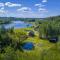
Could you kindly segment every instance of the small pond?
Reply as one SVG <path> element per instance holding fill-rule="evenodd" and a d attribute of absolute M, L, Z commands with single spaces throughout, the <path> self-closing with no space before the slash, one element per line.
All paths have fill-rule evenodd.
<path fill-rule="evenodd" d="M 24 48 L 22 49 L 29 50 L 33 50 L 34 48 L 34 44 L 31 42 L 28 42 L 24 43 L 22 47 Z"/>

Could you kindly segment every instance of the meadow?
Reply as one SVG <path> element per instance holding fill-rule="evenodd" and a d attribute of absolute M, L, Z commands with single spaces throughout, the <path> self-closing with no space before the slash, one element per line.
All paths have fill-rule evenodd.
<path fill-rule="evenodd" d="M 55 16 L 57 17 L 50 17 L 46 18 L 43 20 L 38 19 L 39 20 L 34 19 L 36 20 L 33 20 L 35 22 L 32 22 L 32 20 L 31 21 L 31 22 L 30 21 L 30 19 L 26 21 L 29 22 L 27 23 L 32 23 L 34 25 L 30 27 L 16 29 L 12 28 L 10 29 L 6 29 L 2 26 L 0 29 L 0 60 L 60 60 L 60 16 Z M 22 45 L 27 42 L 30 42 L 34 44 L 34 48 L 30 50 L 26 50 L 22 48 Z M 57 37 L 58 37 L 58 39 L 54 38 Z"/>
<path fill-rule="evenodd" d="M 54 44 L 49 42 L 48 40 L 44 39 L 40 39 L 38 36 L 38 32 L 34 31 L 35 33 L 35 37 L 28 37 L 27 40 L 23 41 L 26 42 L 33 42 L 35 47 L 33 50 L 28 51 L 24 50 L 24 53 L 19 52 L 21 53 L 21 58 L 20 56 L 19 60 L 58 60 L 56 59 L 60 60 L 59 56 L 60 54 L 59 50 L 58 52 L 59 48 L 59 45 L 60 43 Z M 29 29 L 33 30 L 33 27 L 32 29 L 30 28 L 31 29 L 27 28 L 22 30 L 31 30 Z M 17 31 L 17 32 L 21 30 L 19 29 L 15 31 Z M 58 49 L 57 47 L 58 45 Z"/>

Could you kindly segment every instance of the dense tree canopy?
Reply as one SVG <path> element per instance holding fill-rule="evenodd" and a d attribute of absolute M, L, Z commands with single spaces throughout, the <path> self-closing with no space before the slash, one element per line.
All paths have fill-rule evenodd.
<path fill-rule="evenodd" d="M 38 27 L 39 34 L 40 39 L 41 38 L 48 39 L 54 37 L 58 37 L 59 39 L 60 33 L 60 16 L 56 16 L 58 17 L 53 17 L 45 18 L 45 19 L 41 21 L 40 20 L 41 24 L 39 24 L 39 29 Z M 38 23 L 39 23 L 39 22 L 38 21 Z"/>

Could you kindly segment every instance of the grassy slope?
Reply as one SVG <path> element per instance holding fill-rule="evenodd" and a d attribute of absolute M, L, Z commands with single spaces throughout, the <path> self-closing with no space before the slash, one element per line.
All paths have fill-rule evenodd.
<path fill-rule="evenodd" d="M 55 47 L 56 44 L 55 45 L 47 41 L 47 40 L 41 40 L 41 39 L 39 39 L 38 34 L 36 31 L 35 34 L 36 36 L 35 37 L 30 37 L 27 40 L 25 40 L 25 42 L 33 42 L 35 46 L 35 49 L 30 51 L 26 51 L 26 50 L 22 53 L 22 52 L 17 51 L 18 56 L 17 57 L 18 57 L 18 60 L 57 60 L 57 59 L 60 60 L 60 58 L 59 58 L 60 54 L 59 54 L 60 52 L 56 50 L 54 47 Z M 25 30 L 33 30 L 33 28 L 22 28 L 22 29 L 16 29 L 15 32 L 18 32 L 24 30 L 25 31 Z M 51 47 L 53 47 L 51 48 Z M 54 48 L 54 49 L 53 49 Z M 59 55 L 58 54 L 59 54 Z M 58 56 L 58 57 L 57 57 Z"/>

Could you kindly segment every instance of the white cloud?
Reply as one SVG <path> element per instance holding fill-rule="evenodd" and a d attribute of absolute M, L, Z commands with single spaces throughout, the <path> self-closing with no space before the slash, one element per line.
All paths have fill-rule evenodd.
<path fill-rule="evenodd" d="M 44 13 L 49 11 L 45 8 L 44 9 L 45 5 L 41 4 L 35 4 L 36 8 L 37 7 L 39 8 L 37 9 L 39 13 Z"/>
<path fill-rule="evenodd" d="M 2 13 L 6 13 L 5 12 L 4 10 L 0 10 L 0 14 Z"/>
<path fill-rule="evenodd" d="M 18 7 L 16 6 L 20 7 L 22 5 L 20 4 L 12 3 L 10 2 L 6 2 L 5 5 L 9 7 Z"/>
<path fill-rule="evenodd" d="M 4 10 L 4 7 L 1 7 L 0 9 L 3 10 Z"/>
<path fill-rule="evenodd" d="M 3 7 L 4 5 L 4 3 L 0 3 L 0 7 Z"/>
<path fill-rule="evenodd" d="M 42 13 L 47 12 L 48 12 L 48 10 L 44 8 L 39 8 L 38 11 Z"/>
<path fill-rule="evenodd" d="M 2 13 L 6 13 L 6 11 L 2 8 L 0 8 L 0 15 Z"/>
<path fill-rule="evenodd" d="M 0 14 L 7 13 L 9 11 L 4 10 L 4 7 L 1 7 L 0 10 Z"/>
<path fill-rule="evenodd" d="M 44 7 L 46 5 L 39 4 L 35 4 L 36 7 Z"/>
<path fill-rule="evenodd" d="M 43 3 L 47 2 L 47 0 L 42 0 Z"/>
<path fill-rule="evenodd" d="M 17 11 L 26 12 L 30 12 L 31 10 L 31 8 L 27 7 L 23 7 L 19 9 L 17 9 Z"/>
<path fill-rule="evenodd" d="M 44 14 L 37 12 L 27 13 L 23 13 L 19 12 L 21 13 L 17 14 L 17 17 L 28 18 L 38 18 L 43 17 Z"/>

